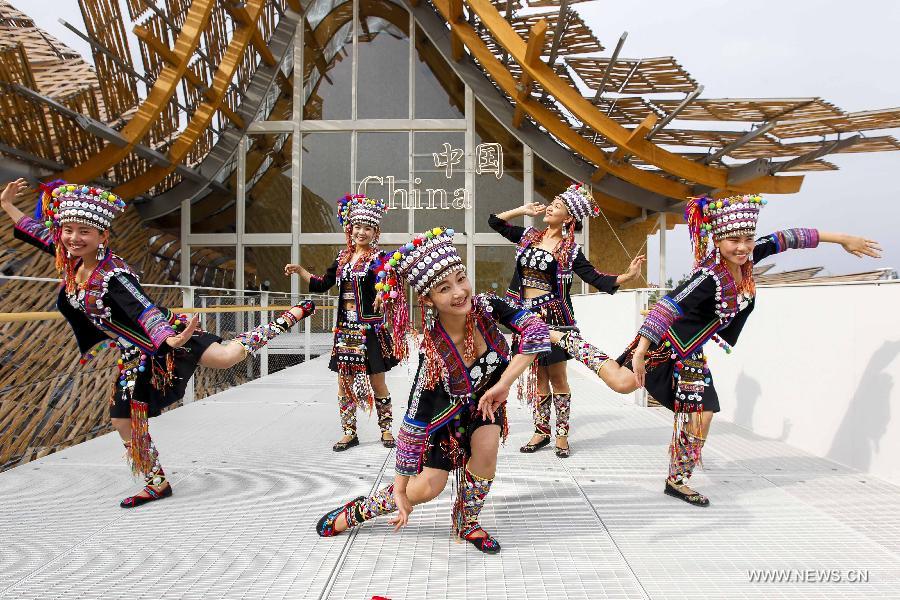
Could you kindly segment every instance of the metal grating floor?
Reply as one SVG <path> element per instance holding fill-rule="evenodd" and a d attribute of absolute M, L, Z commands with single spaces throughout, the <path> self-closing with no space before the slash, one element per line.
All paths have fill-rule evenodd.
<path fill-rule="evenodd" d="M 380 446 L 375 421 L 360 416 L 361 447 L 337 455 L 329 447 L 339 435 L 334 377 L 320 358 L 155 418 L 152 430 L 176 493 L 171 499 L 130 511 L 119 509 L 117 500 L 137 489 L 121 458 L 121 445 L 111 434 L 0 474 L 0 598 L 363 599 L 378 595 L 394 599 L 485 598 L 537 599 L 666 598 L 900 598 L 900 488 L 719 421 L 705 450 L 705 470 L 695 474 L 694 484 L 714 501 L 708 509 L 694 508 L 662 495 L 671 415 L 662 409 L 643 409 L 610 392 L 578 365 L 570 367 L 573 392 L 573 457 L 562 462 L 548 448 L 532 456 L 517 451 L 530 432 L 529 410 L 510 401 L 511 440 L 501 451 L 497 479 L 481 521 L 504 545 L 500 556 L 486 556 L 450 538 L 449 489 L 433 504 L 416 508 L 410 527 L 395 535 L 385 519 L 333 539 L 318 539 L 313 528 L 318 516 L 341 501 L 368 492 L 392 476 L 393 454 Z M 405 405 L 410 373 L 402 366 L 388 376 L 398 415 Z M 796 570 L 791 582 L 750 582 L 751 569 Z M 827 581 L 809 570 L 837 571 L 843 581 Z M 848 581 L 857 571 L 867 571 L 868 582 Z"/>

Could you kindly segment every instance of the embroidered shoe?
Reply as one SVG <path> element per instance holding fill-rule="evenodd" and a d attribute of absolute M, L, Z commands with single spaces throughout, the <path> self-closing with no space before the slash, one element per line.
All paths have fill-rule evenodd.
<path fill-rule="evenodd" d="M 346 442 L 338 442 L 333 445 L 333 452 L 341 452 L 353 447 L 358 446 L 360 442 L 357 436 L 354 436 L 352 439 Z"/>
<path fill-rule="evenodd" d="M 548 445 L 550 442 L 550 436 L 546 435 L 543 439 L 535 444 L 525 444 L 520 448 L 520 452 L 525 453 L 533 453 Z"/>
<path fill-rule="evenodd" d="M 161 491 L 158 491 L 149 486 L 144 487 L 143 491 L 147 493 L 147 496 L 143 496 L 137 495 L 125 498 L 120 503 L 121 508 L 134 508 L 147 503 L 166 498 L 171 497 L 173 494 L 171 485 L 167 485 L 167 487 Z"/>
<path fill-rule="evenodd" d="M 499 542 L 480 527 L 477 525 L 466 532 L 461 533 L 460 537 L 464 540 L 469 542 L 479 550 L 486 554 L 496 554 L 500 552 L 501 547 Z M 476 536 L 475 534 L 481 532 L 485 536 Z"/>
<path fill-rule="evenodd" d="M 335 531 L 335 523 L 338 517 L 347 510 L 352 510 L 353 506 L 358 502 L 365 500 L 365 496 L 359 496 L 353 500 L 327 513 L 321 517 L 316 526 L 317 534 L 321 537 L 331 537 L 343 533 Z"/>
<path fill-rule="evenodd" d="M 692 505 L 702 507 L 709 506 L 710 502 L 706 496 L 698 493 L 688 494 L 677 489 L 671 482 L 667 480 L 664 492 L 665 494 L 684 501 Z"/>

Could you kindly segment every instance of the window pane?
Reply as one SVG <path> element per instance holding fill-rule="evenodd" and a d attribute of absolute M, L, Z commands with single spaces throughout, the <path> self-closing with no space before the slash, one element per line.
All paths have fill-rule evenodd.
<path fill-rule="evenodd" d="M 235 288 L 235 270 L 236 266 L 234 246 L 209 247 L 205 246 L 192 246 L 190 262 L 191 268 L 191 285 L 212 287 L 229 288 Z M 177 256 L 173 256 L 174 260 L 170 264 L 171 272 L 177 279 L 180 269 L 180 249 Z"/>
<path fill-rule="evenodd" d="M 245 246 L 245 288 L 284 292 L 290 292 L 290 279 L 284 275 L 284 266 L 290 262 L 290 246 Z"/>
<path fill-rule="evenodd" d="M 334 119 L 349 119 L 351 115 L 352 75 L 352 63 L 350 51 L 352 40 L 351 22 L 346 22 L 323 48 L 319 47 L 317 42 L 310 37 L 308 29 L 304 38 L 305 45 L 304 52 L 305 69 L 304 74 L 304 96 L 305 100 L 303 118 L 309 120 Z M 339 10 L 345 14 L 335 16 L 350 19 L 352 12 L 352 3 L 347 2 Z"/>
<path fill-rule="evenodd" d="M 463 132 L 415 132 L 414 137 L 414 197 L 410 204 L 415 207 L 415 230 L 419 231 L 437 226 L 452 228 L 461 233 L 465 231 L 465 208 L 471 205 L 471 200 L 465 189 L 465 137 Z"/>
<path fill-rule="evenodd" d="M 476 293 L 491 292 L 501 296 L 505 294 L 513 274 L 515 265 L 515 245 L 509 244 L 501 246 L 476 246 L 476 272 L 475 289 Z"/>
<path fill-rule="evenodd" d="M 462 83 L 421 29 L 416 27 L 416 55 L 418 59 L 414 61 L 415 107 L 415 118 L 464 118 L 464 87 Z"/>
<path fill-rule="evenodd" d="M 524 193 L 523 174 L 523 147 L 480 103 L 475 102 L 475 162 L 474 189 L 475 227 L 476 232 L 491 232 L 488 222 L 489 214 L 496 214 L 522 205 Z M 510 221 L 520 225 L 524 225 L 524 217 L 518 217 Z"/>
<path fill-rule="evenodd" d="M 322 276 L 328 268 L 333 262 L 337 255 L 345 246 L 341 245 L 310 245 L 301 245 L 300 252 L 300 263 L 304 266 L 313 274 Z M 300 278 L 300 289 L 301 293 L 309 293 L 308 284 Z M 325 294 L 332 295 L 336 295 L 337 291 L 337 287 L 335 286 Z"/>
<path fill-rule="evenodd" d="M 378 17 L 367 17 L 360 28 L 358 52 L 357 113 L 359 118 L 407 118 L 409 114 L 409 41 L 406 32 Z"/>
<path fill-rule="evenodd" d="M 189 230 L 193 233 L 234 233 L 236 229 L 236 195 L 232 189 L 220 191 L 214 189 L 207 195 L 191 204 L 190 213 L 191 222 Z M 177 231 L 180 226 L 180 210 L 156 221 L 161 226 Z M 176 221 L 175 215 L 179 217 Z"/>
<path fill-rule="evenodd" d="M 315 133 L 303 135 L 302 162 L 301 231 L 317 233 L 341 232 L 335 212 L 336 202 L 347 193 L 351 177 L 350 172 L 350 147 L 351 137 L 349 133 Z"/>
<path fill-rule="evenodd" d="M 286 134 L 253 135 L 249 137 L 251 144 L 246 158 L 247 164 L 245 231 L 249 233 L 289 233 L 291 229 L 291 143 L 292 135 Z"/>
<path fill-rule="evenodd" d="M 408 134 L 404 132 L 358 132 L 357 137 L 357 165 L 356 174 L 358 180 L 353 189 L 363 191 L 360 187 L 362 181 L 367 177 L 379 177 L 379 180 L 369 179 L 364 186 L 366 195 L 373 198 L 382 199 L 388 204 L 389 208 L 382 222 L 382 232 L 407 232 L 409 228 L 408 223 L 408 211 L 403 201 L 407 194 L 409 163 Z"/>

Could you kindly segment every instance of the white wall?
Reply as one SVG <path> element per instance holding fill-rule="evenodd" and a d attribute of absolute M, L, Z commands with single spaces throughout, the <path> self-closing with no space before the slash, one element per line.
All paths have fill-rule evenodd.
<path fill-rule="evenodd" d="M 900 324 L 900 283 L 883 282 L 870 284 L 786 286 L 759 288 L 756 308 L 731 356 L 709 342 L 706 349 L 722 408 L 720 416 L 763 436 L 781 440 L 815 455 L 827 458 L 900 484 Z M 638 319 L 638 303 L 644 292 L 622 292 L 612 296 L 596 294 L 574 298 L 578 322 L 583 334 L 613 356 L 617 356 L 633 337 Z"/>

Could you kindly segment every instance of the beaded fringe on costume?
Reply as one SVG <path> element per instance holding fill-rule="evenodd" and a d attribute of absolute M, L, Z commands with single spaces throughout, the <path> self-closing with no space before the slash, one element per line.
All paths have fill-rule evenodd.
<path fill-rule="evenodd" d="M 139 373 L 143 372 L 148 366 L 151 370 L 151 386 L 164 393 L 174 382 L 174 357 L 171 352 L 166 355 L 162 366 L 155 360 L 151 359 L 139 349 L 135 347 L 123 348 L 118 365 L 119 373 L 118 386 L 110 401 L 115 402 L 115 394 L 122 394 L 130 403 L 131 440 L 127 447 L 126 457 L 133 474 L 146 476 L 158 464 L 149 431 L 148 404 L 134 397 L 134 391 Z"/>
<path fill-rule="evenodd" d="M 149 467 L 144 470 L 133 470 L 134 475 L 141 475 L 144 479 L 145 485 L 159 487 L 163 485 L 166 481 L 165 473 L 159 460 L 159 453 L 148 433 L 146 434 L 147 446 L 147 454 Z M 125 458 L 130 464 L 135 465 L 132 451 L 134 444 L 130 441 L 123 442 L 125 449 Z"/>
<path fill-rule="evenodd" d="M 343 390 L 355 405 L 361 405 L 370 415 L 374 405 L 374 391 L 370 382 L 367 368 L 366 325 L 344 324 L 335 328 L 335 342 L 331 354 L 336 357 L 337 361 L 338 376 Z"/>
<path fill-rule="evenodd" d="M 698 464 L 702 467 L 702 449 L 705 443 L 705 439 L 688 431 L 687 419 L 690 415 L 686 413 L 678 413 L 675 417 L 675 424 L 672 442 L 670 444 L 670 455 L 669 480 L 678 485 L 685 484 Z M 678 421 L 683 421 L 680 426 Z"/>

